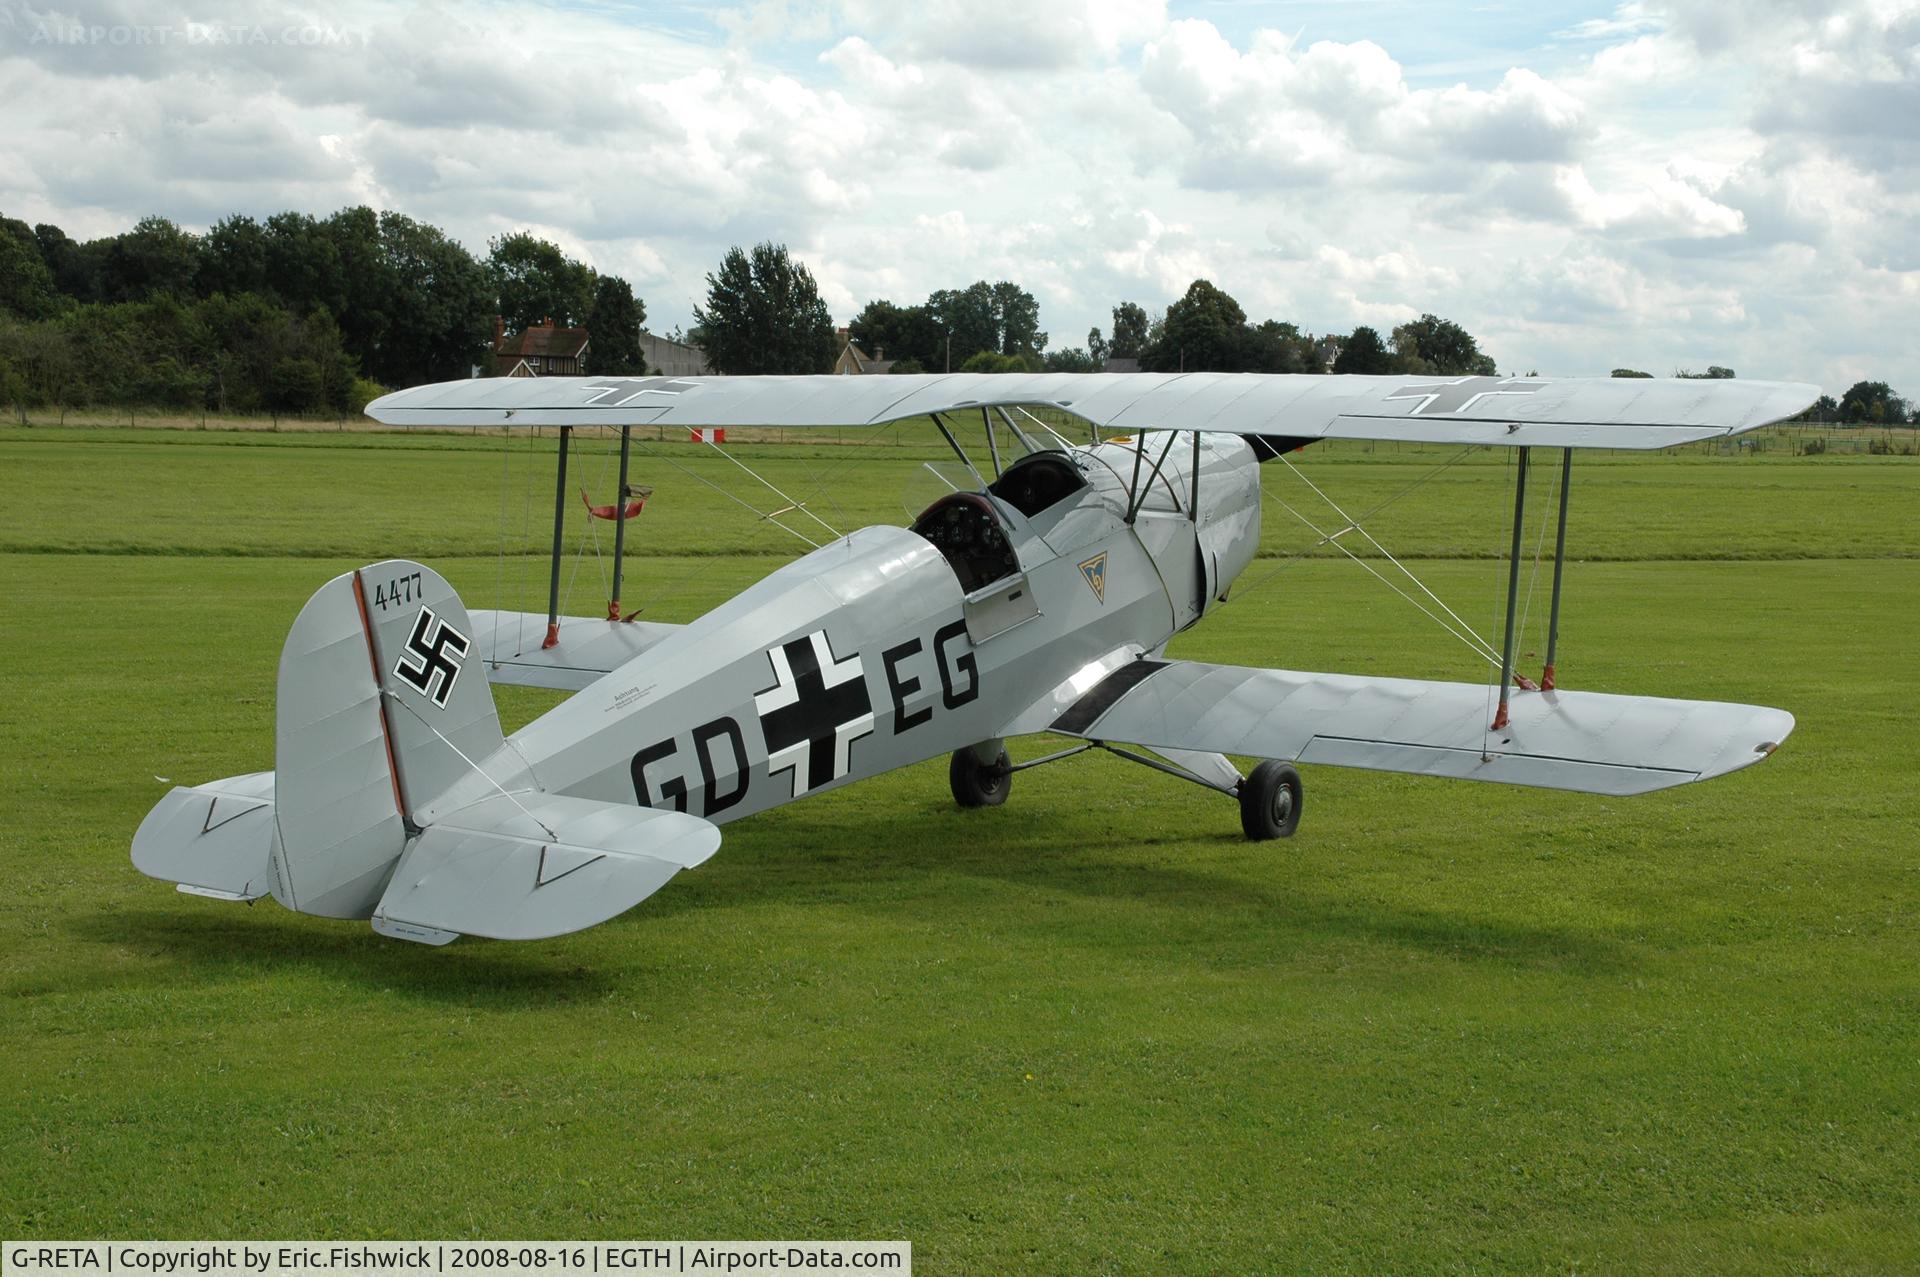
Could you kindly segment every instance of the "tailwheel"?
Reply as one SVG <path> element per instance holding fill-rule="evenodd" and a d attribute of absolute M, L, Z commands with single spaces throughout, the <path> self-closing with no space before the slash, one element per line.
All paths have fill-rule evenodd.
<path fill-rule="evenodd" d="M 1238 791 L 1243 829 L 1247 839 L 1258 841 L 1291 836 L 1295 832 L 1302 813 L 1303 787 L 1300 775 L 1291 764 L 1268 759 L 1260 763 L 1241 784 Z"/>
<path fill-rule="evenodd" d="M 954 751 L 950 763 L 950 785 L 955 801 L 963 808 L 997 806 L 1004 803 L 1010 791 L 1012 771 L 1008 754 L 1002 749 L 993 762 L 982 762 L 972 746 Z"/>

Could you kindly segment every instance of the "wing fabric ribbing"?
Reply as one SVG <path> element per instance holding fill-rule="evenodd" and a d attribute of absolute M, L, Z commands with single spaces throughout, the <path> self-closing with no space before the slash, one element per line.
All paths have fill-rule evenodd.
<path fill-rule="evenodd" d="M 1618 795 L 1641 793 L 1721 775 L 1765 758 L 1793 728 L 1793 716 L 1777 709 L 1726 703 L 1566 691 L 1514 695 L 1509 726 L 1490 731 L 1492 706 L 1486 685 L 1297 672 L 1175 661 L 1149 671 L 1115 697 L 1098 685 L 1056 721 L 1053 730 L 1089 739 Z"/>

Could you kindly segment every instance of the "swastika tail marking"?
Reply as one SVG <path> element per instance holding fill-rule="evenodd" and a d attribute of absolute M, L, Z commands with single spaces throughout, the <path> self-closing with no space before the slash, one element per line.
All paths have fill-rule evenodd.
<path fill-rule="evenodd" d="M 469 640 L 450 625 L 439 619 L 431 609 L 422 607 L 394 670 L 394 676 L 412 687 L 443 710 L 446 706 L 462 668 L 462 660 L 469 650 Z"/>

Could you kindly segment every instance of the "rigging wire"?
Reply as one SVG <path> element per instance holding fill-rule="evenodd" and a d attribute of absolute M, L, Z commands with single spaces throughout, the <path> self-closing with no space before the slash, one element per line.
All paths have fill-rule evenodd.
<path fill-rule="evenodd" d="M 1320 544 L 1330 544 L 1438 624 L 1444 630 L 1474 651 L 1477 656 L 1499 666 L 1499 657 L 1487 650 L 1484 642 L 1470 629 L 1457 628 L 1427 607 L 1417 598 L 1403 589 L 1394 581 L 1340 543 L 1338 538 L 1350 529 L 1342 529 L 1329 535 L 1283 499 L 1264 490 L 1262 495 L 1274 501 L 1321 537 Z"/>
<path fill-rule="evenodd" d="M 709 439 L 707 446 L 771 490 L 791 507 L 810 518 L 828 532 L 833 540 L 841 539 L 841 534 L 817 515 L 797 502 L 775 485 Z"/>
<path fill-rule="evenodd" d="M 759 518 L 771 523 L 816 549 L 820 548 L 820 543 L 814 541 L 803 533 L 781 522 L 776 514 L 764 513 L 747 501 L 694 471 L 672 457 L 654 453 L 642 447 L 640 451 L 645 455 L 658 456 L 673 468 L 692 478 L 753 513 Z"/>
<path fill-rule="evenodd" d="M 1383 556 L 1398 569 L 1457 624 L 1477 641 L 1481 647 L 1497 656 L 1497 651 L 1408 568 L 1396 558 L 1358 521 L 1347 515 L 1345 511 L 1282 454 L 1278 458 L 1289 470 L 1327 503 L 1348 524 L 1338 535 L 1342 535 L 1349 530 L 1357 531 Z"/>
<path fill-rule="evenodd" d="M 1420 477 L 1406 487 L 1377 503 L 1359 516 L 1359 522 L 1368 519 L 1400 501 L 1464 459 L 1472 452 L 1472 446 L 1467 446 Z M 1245 586 L 1235 588 L 1227 600 L 1221 601 L 1221 607 L 1257 590 L 1286 568 L 1296 564 L 1321 545 L 1323 540 L 1303 548 Z M 1263 482 L 1260 489 L 1264 498 L 1271 498 Z"/>

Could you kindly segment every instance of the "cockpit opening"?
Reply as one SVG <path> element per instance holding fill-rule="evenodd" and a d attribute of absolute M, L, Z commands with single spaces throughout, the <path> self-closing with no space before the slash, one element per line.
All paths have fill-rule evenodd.
<path fill-rule="evenodd" d="M 1087 481 L 1073 461 L 1063 452 L 1045 451 L 1028 454 L 1010 465 L 988 490 L 1028 517 L 1033 517 L 1088 486 Z"/>
<path fill-rule="evenodd" d="M 910 529 L 937 548 L 956 574 L 963 593 L 969 595 L 1019 571 L 1019 562 L 1000 520 L 988 499 L 976 493 L 956 492 L 940 498 L 919 515 Z"/>

